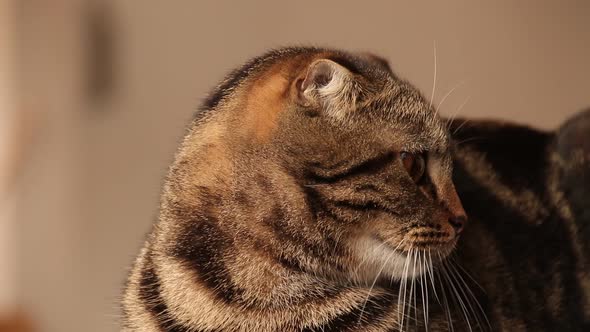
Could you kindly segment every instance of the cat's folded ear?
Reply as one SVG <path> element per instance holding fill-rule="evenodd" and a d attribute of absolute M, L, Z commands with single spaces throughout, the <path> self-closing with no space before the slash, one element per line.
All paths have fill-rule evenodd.
<path fill-rule="evenodd" d="M 354 109 L 359 90 L 358 86 L 355 81 L 353 73 L 343 66 L 329 59 L 319 59 L 311 63 L 307 68 L 305 72 L 296 82 L 297 96 L 298 103 L 307 107 L 319 108 L 318 111 L 324 111 L 329 115 L 338 118 L 343 118 L 350 110 Z"/>
<path fill-rule="evenodd" d="M 379 66 L 387 71 L 392 75 L 395 76 L 395 75 L 387 59 L 369 52 L 364 52 L 366 53 L 362 53 L 362 55 L 379 65 Z"/>

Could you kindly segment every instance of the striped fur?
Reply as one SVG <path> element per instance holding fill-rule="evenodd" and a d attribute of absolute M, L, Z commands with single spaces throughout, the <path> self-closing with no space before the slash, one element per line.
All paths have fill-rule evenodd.
<path fill-rule="evenodd" d="M 478 291 L 461 271 L 447 259 L 459 242 L 458 256 L 462 264 L 479 273 L 487 268 L 480 255 L 489 253 L 502 269 L 511 264 L 502 257 L 505 243 L 497 242 L 481 212 L 477 200 L 480 193 L 507 212 L 527 206 L 522 212 L 509 215 L 528 228 L 556 215 L 536 188 L 498 178 L 506 165 L 488 162 L 489 155 L 475 143 L 453 146 L 446 123 L 437 117 L 431 106 L 413 86 L 395 76 L 385 61 L 372 55 L 313 48 L 288 48 L 270 52 L 252 60 L 228 76 L 211 94 L 193 121 L 169 171 L 162 194 L 159 218 L 131 270 L 123 301 L 124 331 L 335 331 L 457 330 L 528 327 L 529 321 L 493 301 L 506 300 L 494 282 L 484 283 L 487 293 Z M 424 153 L 427 163 L 425 176 L 418 182 L 413 181 L 400 160 L 400 152 Z M 475 218 L 459 241 L 457 231 L 449 220 L 465 213 L 455 190 L 454 177 Z M 553 305 L 562 309 L 555 319 L 574 317 L 584 323 L 585 306 L 571 312 L 561 305 L 571 288 L 561 287 L 563 293 L 549 294 Z M 551 181 L 552 194 L 547 196 L 557 209 L 569 198 L 560 193 L 562 174 L 557 171 Z M 531 140 L 542 145 L 542 161 L 554 140 L 548 133 L 536 140 L 531 130 Z M 476 298 L 482 309 L 464 320 L 461 306 L 474 305 Z M 466 125 L 457 132 L 459 139 L 478 130 L 477 125 Z M 517 276 L 512 270 L 505 276 L 515 291 L 520 291 Z M 575 208 L 559 209 L 560 217 L 576 220 Z M 570 268 L 567 252 L 560 253 L 555 264 Z M 577 265 L 576 286 L 584 282 L 585 266 Z M 556 285 L 570 285 L 569 273 L 551 281 Z M 507 167 L 507 179 L 519 178 Z M 453 154 L 460 167 L 453 172 Z M 493 276 L 481 274 L 482 281 L 493 280 Z M 483 254 L 478 245 L 489 243 Z M 485 325 L 485 315 L 491 318 L 490 326 Z M 574 301 L 586 300 L 583 292 Z M 525 172 L 529 175 L 546 172 Z"/>
<path fill-rule="evenodd" d="M 457 259 L 472 275 L 485 290 L 480 301 L 486 305 L 487 315 L 495 330 L 514 331 L 590 331 L 590 198 L 590 110 L 569 122 L 556 132 L 544 132 L 517 125 L 488 121 L 470 122 L 452 127 L 458 144 L 455 153 L 455 182 L 471 222 L 457 248 Z"/>

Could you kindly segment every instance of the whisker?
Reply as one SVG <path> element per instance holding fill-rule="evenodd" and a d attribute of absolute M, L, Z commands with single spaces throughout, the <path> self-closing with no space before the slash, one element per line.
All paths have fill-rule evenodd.
<path fill-rule="evenodd" d="M 468 271 L 461 266 L 455 258 L 456 257 L 452 256 L 449 258 L 456 264 L 453 264 L 457 267 L 471 279 L 478 287 L 482 292 L 486 293 L 485 289 L 474 279 Z"/>
<path fill-rule="evenodd" d="M 358 280 L 358 271 L 362 266 L 368 259 L 369 255 L 365 255 L 361 261 L 361 262 L 358 263 L 354 271 L 352 272 L 356 275 Z M 376 247 L 377 248 L 372 249 L 373 252 L 377 250 L 386 244 L 387 243 L 383 242 Z M 400 245 L 403 241 L 403 238 L 401 242 L 400 240 Z M 398 246 L 399 248 L 399 245 Z"/>
<path fill-rule="evenodd" d="M 416 256 L 420 250 L 416 250 L 413 256 L 413 268 L 412 277 L 411 292 L 410 292 L 413 296 L 414 310 L 414 314 L 416 326 L 417 327 L 418 316 L 417 309 L 417 305 L 416 294 L 417 284 L 415 288 L 414 285 L 416 281 L 416 272 L 415 274 L 416 268 Z"/>
<path fill-rule="evenodd" d="M 478 326 L 480 326 L 477 315 L 476 315 L 470 302 L 463 288 L 463 285 L 461 284 L 451 268 L 450 264 L 449 263 L 448 265 L 446 261 L 444 263 L 448 274 L 452 279 L 454 281 L 454 285 L 456 285 L 457 296 L 464 300 L 463 303 L 465 306 L 466 312 L 469 313 L 473 314 L 474 317 Z"/>
<path fill-rule="evenodd" d="M 470 320 L 469 321 L 469 316 L 467 308 L 464 303 L 463 299 L 461 298 L 460 293 L 457 289 L 447 270 L 446 266 L 443 261 L 442 269 L 441 270 L 445 275 L 451 288 L 455 295 L 455 299 L 458 301 L 463 313 L 464 317 L 469 328 L 469 331 L 473 331 Z"/>
<path fill-rule="evenodd" d="M 402 238 L 402 239 L 394 249 L 393 247 L 393 251 L 397 251 L 399 249 L 406 239 L 404 238 Z M 375 251 L 379 249 L 387 244 L 385 241 L 383 241 L 375 248 L 371 250 Z M 365 262 L 368 256 L 365 256 L 362 261 L 358 264 L 357 269 Z"/>
<path fill-rule="evenodd" d="M 410 258 L 412 253 L 414 249 L 410 247 L 404 266 L 404 271 L 402 277 L 402 285 L 404 286 L 402 288 L 400 284 L 400 294 L 402 289 L 403 288 L 403 295 L 402 297 L 398 297 L 398 311 L 399 313 L 400 299 L 401 301 L 401 315 L 399 319 L 400 319 L 400 331 L 404 330 L 403 329 L 404 322 L 405 316 L 406 298 L 407 288 L 407 276 L 409 269 Z"/>
<path fill-rule="evenodd" d="M 428 265 L 428 261 L 426 255 L 426 251 L 423 251 L 423 256 L 424 260 L 423 265 L 424 263 L 424 280 L 426 295 L 425 293 L 426 299 L 426 315 L 427 313 L 426 322 L 426 331 L 428 332 L 429 330 L 429 318 L 430 314 L 429 309 L 430 302 L 429 295 L 429 287 L 428 282 L 430 271 L 429 273 Z"/>
<path fill-rule="evenodd" d="M 437 299 L 438 303 L 440 303 L 440 300 L 436 291 L 435 283 L 434 278 L 434 271 L 432 259 L 431 254 L 431 252 L 429 248 L 428 253 L 429 263 L 430 277 L 433 291 L 436 299 Z"/>
<path fill-rule="evenodd" d="M 489 329 L 492 330 L 491 325 L 484 311 L 476 297 L 471 290 L 464 279 L 462 277 L 457 269 L 449 261 L 449 267 L 451 271 L 454 270 L 454 274 L 458 277 L 471 297 L 472 301 L 474 301 L 479 310 L 479 311 L 484 318 Z M 481 330 L 481 325 L 479 321 L 479 316 L 472 307 L 471 309 L 472 311 L 477 320 L 477 322 Z M 464 292 L 464 295 L 470 306 L 471 307 L 473 306 Z M 454 265 L 458 266 L 457 262 Z"/>
<path fill-rule="evenodd" d="M 435 116 L 438 115 L 440 108 L 440 107 L 449 96 L 459 87 L 463 85 L 466 81 L 464 79 L 457 84 L 450 90 L 446 93 L 438 104 L 435 111 Z"/>
<path fill-rule="evenodd" d="M 455 135 L 464 125 L 470 121 L 469 119 L 466 119 L 453 131 L 452 135 Z"/>
<path fill-rule="evenodd" d="M 432 103 L 434 99 L 435 95 L 436 82 L 437 78 L 437 60 L 436 45 L 436 41 L 433 41 L 433 45 L 434 63 L 434 71 L 433 84 L 431 96 L 429 106 L 429 110 L 432 106 Z"/>
<path fill-rule="evenodd" d="M 455 143 L 456 146 L 472 141 L 481 140 L 485 138 L 483 137 L 472 137 L 470 138 L 456 142 Z"/>
<path fill-rule="evenodd" d="M 373 281 L 370 287 L 365 300 L 361 309 L 361 312 L 359 316 L 359 320 L 358 320 L 357 324 L 360 324 L 362 320 L 363 313 L 367 303 L 370 297 L 371 292 L 375 285 L 380 275 L 384 268 L 392 257 L 393 257 L 395 253 L 391 253 L 388 258 L 382 265 L 376 276 Z"/>
<path fill-rule="evenodd" d="M 425 293 L 425 280 L 424 276 L 426 272 L 425 269 L 424 260 L 422 254 L 422 252 L 419 252 L 419 257 L 418 255 L 420 270 L 421 268 L 420 282 L 422 299 L 423 307 L 424 325 L 426 328 L 427 331 L 428 329 L 428 306 L 427 293 Z"/>
<path fill-rule="evenodd" d="M 407 286 L 407 274 L 409 270 L 409 268 L 410 256 L 407 256 L 406 259 L 404 266 L 403 279 L 403 294 L 402 301 L 401 322 L 401 326 L 400 330 L 403 330 L 403 325 L 405 317 L 406 298 Z M 411 254 L 412 250 L 411 248 L 409 254 Z"/>
<path fill-rule="evenodd" d="M 445 288 L 442 280 L 442 276 L 439 269 L 437 272 L 436 276 L 438 277 L 439 283 L 441 287 L 442 299 L 443 297 L 445 315 L 447 316 L 447 321 L 449 328 L 449 330 L 454 332 L 454 328 L 450 311 L 449 305 L 446 294 Z"/>
<path fill-rule="evenodd" d="M 451 130 L 450 129 L 455 120 L 457 116 L 470 99 L 471 97 L 472 96 L 468 96 L 464 101 L 456 110 L 453 115 L 449 119 L 447 122 L 447 130 Z"/>

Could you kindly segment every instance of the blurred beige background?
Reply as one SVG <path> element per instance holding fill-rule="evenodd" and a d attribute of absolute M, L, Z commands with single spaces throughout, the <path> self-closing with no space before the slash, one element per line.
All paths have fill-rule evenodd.
<path fill-rule="evenodd" d="M 247 2 L 72 0 L 3 0 L 0 9 L 0 89 L 0 119 L 7 134 L 25 114 L 33 144 L 22 148 L 14 136 L 0 138 L 0 145 L 23 152 L 25 162 L 20 165 L 18 186 L 0 188 L 0 192 L 13 188 L 0 203 L 0 311 L 22 307 L 40 331 L 118 331 L 118 300 L 127 270 L 155 216 L 161 180 L 185 125 L 203 97 L 230 69 L 273 46 L 307 44 L 374 52 L 388 58 L 396 71 L 431 96 L 434 71 L 433 44 L 437 54 L 436 106 L 452 88 L 456 88 L 441 107 L 442 114 L 453 115 L 464 102 L 460 116 L 510 119 L 548 129 L 554 128 L 570 115 L 590 104 L 590 1 L 465 1 L 303 1 L 289 2 L 267 1 Z"/>

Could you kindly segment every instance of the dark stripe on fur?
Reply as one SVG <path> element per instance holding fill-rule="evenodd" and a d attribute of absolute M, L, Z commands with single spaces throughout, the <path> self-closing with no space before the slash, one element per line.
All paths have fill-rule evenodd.
<path fill-rule="evenodd" d="M 371 326 L 373 323 L 378 322 L 391 311 L 387 309 L 392 307 L 397 302 L 397 298 L 393 294 L 386 293 L 386 294 L 371 296 L 368 300 L 363 309 L 363 303 L 359 304 L 347 312 L 332 318 L 327 322 L 315 327 L 308 327 L 303 329 L 304 332 L 329 332 L 352 331 L 358 331 L 358 329 L 365 329 Z"/>
<path fill-rule="evenodd" d="M 160 294 L 160 282 L 154 270 L 152 262 L 148 253 L 141 275 L 139 293 L 139 298 L 144 303 L 146 310 L 152 315 L 161 332 L 182 332 L 195 331 L 195 330 L 178 323 L 170 314 L 168 308 Z"/>
<path fill-rule="evenodd" d="M 331 219 L 343 223 L 356 222 L 356 215 L 354 216 L 350 215 L 349 211 L 358 212 L 367 212 L 357 208 L 346 210 L 345 208 L 336 206 L 331 202 L 325 199 L 320 192 L 312 187 L 304 186 L 302 191 L 305 193 L 306 205 L 309 209 L 311 214 L 316 222 L 325 218 Z"/>
<path fill-rule="evenodd" d="M 376 211 L 383 211 L 393 215 L 399 215 L 399 213 L 384 204 L 384 203 L 373 200 L 358 201 L 346 200 L 339 200 L 331 203 L 336 207 L 341 208 L 362 212 L 365 212 L 373 210 Z"/>
<path fill-rule="evenodd" d="M 222 300 L 227 303 L 238 301 L 241 297 L 242 290 L 235 286 L 225 265 L 225 256 L 232 244 L 232 240 L 227 237 L 219 227 L 215 218 L 211 212 L 203 216 L 196 217 L 192 220 L 187 220 L 183 233 L 179 234 L 178 241 L 170 251 L 170 255 L 185 262 L 191 269 L 195 271 L 198 278 L 213 292 Z"/>
<path fill-rule="evenodd" d="M 313 257 L 320 258 L 324 256 L 324 248 L 319 247 L 318 245 L 308 240 L 305 235 L 300 229 L 294 229 L 284 222 L 285 220 L 285 214 L 279 206 L 274 206 L 272 209 L 270 214 L 263 216 L 262 223 L 270 227 L 275 235 L 279 237 L 280 240 L 295 244 L 299 244 L 309 254 Z"/>
<path fill-rule="evenodd" d="M 396 159 L 396 154 L 392 152 L 390 153 L 386 153 L 364 161 L 349 167 L 347 170 L 334 174 L 323 175 L 309 170 L 305 177 L 313 183 L 329 184 L 338 182 L 344 179 L 360 175 L 372 175 L 376 174 L 387 166 Z"/>

